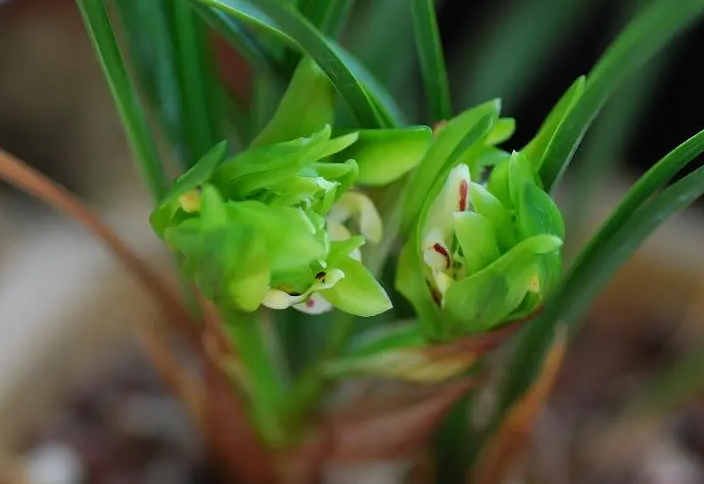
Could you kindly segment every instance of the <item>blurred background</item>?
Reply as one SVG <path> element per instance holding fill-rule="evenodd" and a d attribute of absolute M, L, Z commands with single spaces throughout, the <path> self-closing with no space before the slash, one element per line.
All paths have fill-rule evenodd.
<path fill-rule="evenodd" d="M 0 187 L 0 475 L 9 482 L 56 483 L 173 483 L 218 482 L 183 411 L 164 389 L 133 341 L 130 327 L 160 317 L 151 302 L 107 253 L 76 224 L 5 185 Z M 704 338 L 704 227 L 700 205 L 667 223 L 623 269 L 595 304 L 588 321 L 575 342 L 549 406 L 538 427 L 530 466 L 536 483 L 704 483 L 704 400 L 694 399 L 656 422 L 639 422 L 635 429 L 615 425 L 620 410 L 647 380 Z M 66 0 L 0 0 L 0 146 L 70 188 L 106 219 L 138 252 L 166 274 L 170 269 L 169 259 L 147 227 L 151 201 L 134 169 L 115 110 L 73 1 Z M 503 113 L 518 120 L 518 130 L 507 146 L 518 148 L 531 138 L 549 109 L 576 77 L 587 72 L 643 0 L 445 0 L 439 3 L 439 20 L 451 78 L 456 112 L 495 96 L 504 98 Z M 616 95 L 588 134 L 559 197 L 568 225 L 567 255 L 573 255 L 633 180 L 668 151 L 704 127 L 703 73 L 693 61 L 704 46 L 704 25 L 686 35 L 643 71 L 643 75 Z M 423 120 L 422 97 L 406 0 L 360 0 L 343 41 L 398 98 L 412 120 Z M 232 52 L 217 43 L 224 77 L 243 98 L 250 96 L 250 71 Z"/>

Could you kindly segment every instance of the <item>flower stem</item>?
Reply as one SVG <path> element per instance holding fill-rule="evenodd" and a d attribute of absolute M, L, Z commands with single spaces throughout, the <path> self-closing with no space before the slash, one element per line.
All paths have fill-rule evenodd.
<path fill-rule="evenodd" d="M 263 327 L 257 313 L 249 314 L 221 307 L 220 311 L 226 324 L 225 330 L 234 343 L 241 368 L 241 386 L 249 398 L 251 417 L 257 429 L 268 444 L 274 448 L 283 444 L 287 437 L 282 422 L 281 410 L 284 399 L 284 382 L 270 353 Z"/>

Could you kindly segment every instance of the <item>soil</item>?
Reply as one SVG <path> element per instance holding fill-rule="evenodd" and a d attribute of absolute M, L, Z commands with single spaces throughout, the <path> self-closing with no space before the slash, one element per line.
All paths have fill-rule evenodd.
<path fill-rule="evenodd" d="M 32 484 L 83 484 L 222 484 L 226 483 L 215 466 L 208 462 L 197 434 L 179 402 L 172 397 L 151 366 L 139 352 L 135 351 L 123 357 L 123 361 L 104 369 L 76 388 L 68 402 L 60 408 L 23 443 Z"/>

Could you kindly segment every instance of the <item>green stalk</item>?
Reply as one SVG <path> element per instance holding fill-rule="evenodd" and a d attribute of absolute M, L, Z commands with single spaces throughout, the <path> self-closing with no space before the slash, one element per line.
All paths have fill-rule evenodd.
<path fill-rule="evenodd" d="M 264 439 L 271 447 L 278 447 L 285 443 L 287 436 L 283 425 L 281 408 L 284 401 L 284 383 L 269 349 L 261 322 L 257 313 L 244 313 L 225 308 L 220 308 L 221 315 L 226 323 L 226 331 L 234 344 L 241 367 L 241 386 L 250 399 L 250 410 L 253 423 Z"/>

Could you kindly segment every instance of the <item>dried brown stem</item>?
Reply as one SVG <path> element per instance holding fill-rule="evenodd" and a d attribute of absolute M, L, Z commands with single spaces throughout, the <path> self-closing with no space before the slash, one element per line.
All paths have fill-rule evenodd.
<path fill-rule="evenodd" d="M 189 316 L 189 311 L 179 296 L 175 294 L 149 266 L 132 252 L 120 238 L 92 212 L 63 187 L 43 175 L 12 155 L 0 149 L 0 177 L 14 186 L 60 210 L 76 220 L 100 240 L 105 243 L 120 261 L 143 285 L 148 293 L 151 293 L 171 322 L 177 324 L 181 330 L 192 336 L 196 327 Z"/>
<path fill-rule="evenodd" d="M 230 382 L 205 354 L 200 338 L 199 326 L 190 316 L 189 310 L 180 297 L 106 225 L 68 191 L 12 155 L 0 149 L 0 178 L 31 195 L 62 211 L 80 223 L 107 246 L 121 263 L 138 279 L 159 304 L 170 323 L 175 324 L 186 336 L 191 348 L 205 365 L 206 378 L 205 391 L 179 365 L 164 338 L 153 328 L 137 327 L 141 342 L 162 376 L 172 387 L 204 429 L 217 454 L 243 482 L 251 484 L 276 484 L 278 480 L 275 475 L 271 457 L 264 449 L 248 423 L 245 412 L 234 391 Z M 223 338 L 211 307 L 206 313 L 206 325 L 210 333 Z"/>

